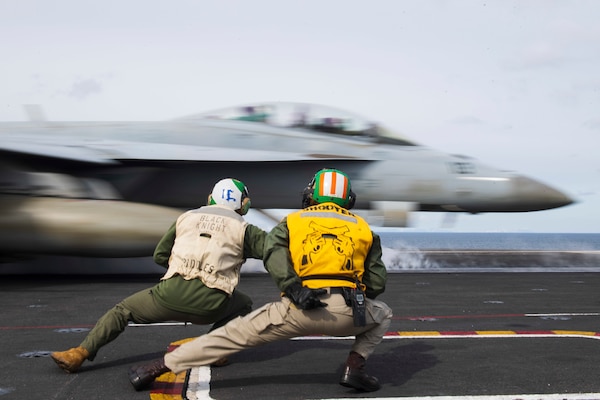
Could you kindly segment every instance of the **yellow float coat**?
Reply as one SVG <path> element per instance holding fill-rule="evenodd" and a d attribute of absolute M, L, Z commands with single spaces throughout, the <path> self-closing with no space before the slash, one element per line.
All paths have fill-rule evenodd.
<path fill-rule="evenodd" d="M 364 270 L 364 263 L 373 241 L 371 229 L 364 219 L 333 203 L 328 202 L 306 208 L 291 214 L 287 218 L 290 242 L 289 246 L 291 259 L 295 270 L 303 282 L 304 286 L 315 289 L 325 287 L 355 287 L 355 276 L 361 283 Z"/>

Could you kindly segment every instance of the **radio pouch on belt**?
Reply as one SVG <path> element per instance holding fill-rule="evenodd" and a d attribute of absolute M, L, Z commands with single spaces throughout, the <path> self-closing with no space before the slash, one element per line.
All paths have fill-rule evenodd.
<path fill-rule="evenodd" d="M 356 288 L 344 288 L 344 297 L 348 306 L 352 307 L 353 313 L 354 322 L 354 326 L 366 326 L 366 297 L 359 283 Z"/>

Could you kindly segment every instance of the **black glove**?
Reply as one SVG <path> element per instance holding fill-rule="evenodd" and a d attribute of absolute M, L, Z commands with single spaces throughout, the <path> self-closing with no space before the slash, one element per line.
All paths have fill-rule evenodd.
<path fill-rule="evenodd" d="M 287 287 L 285 290 L 285 294 L 295 305 L 304 310 L 308 310 L 320 307 L 327 307 L 326 303 L 321 302 L 318 296 L 328 293 L 325 289 L 312 289 L 302 286 L 300 283 L 296 282 Z"/>

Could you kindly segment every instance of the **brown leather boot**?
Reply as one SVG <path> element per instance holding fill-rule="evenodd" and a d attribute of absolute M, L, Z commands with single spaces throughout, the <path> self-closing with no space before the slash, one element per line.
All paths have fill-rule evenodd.
<path fill-rule="evenodd" d="M 132 367 L 129 371 L 129 379 L 136 391 L 142 390 L 150 386 L 150 385 L 156 378 L 165 373 L 171 371 L 164 363 L 164 358 L 160 358 L 142 366 Z"/>
<path fill-rule="evenodd" d="M 353 388 L 357 390 L 371 392 L 380 389 L 380 385 L 377 378 L 366 374 L 365 370 L 366 360 L 359 354 L 355 352 L 350 352 L 341 378 L 339 382 L 342 386 Z"/>
<path fill-rule="evenodd" d="M 212 367 L 223 367 L 229 365 L 229 359 L 226 357 L 221 357 L 221 358 L 209 365 Z"/>
<path fill-rule="evenodd" d="M 51 357 L 56 363 L 60 368 L 69 373 L 76 372 L 82 364 L 89 356 L 89 351 L 82 347 L 75 347 L 77 348 L 72 348 L 66 351 L 59 352 L 55 352 L 51 353 Z"/>

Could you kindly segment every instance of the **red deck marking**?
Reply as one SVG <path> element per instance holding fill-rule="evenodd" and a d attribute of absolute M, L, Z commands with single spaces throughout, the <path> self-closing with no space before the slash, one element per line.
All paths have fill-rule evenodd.
<path fill-rule="evenodd" d="M 88 328 L 92 328 L 95 326 L 93 325 L 76 325 L 72 326 L 56 325 L 43 325 L 41 326 L 0 326 L 0 330 L 9 330 L 32 329 L 67 329 Z"/>

